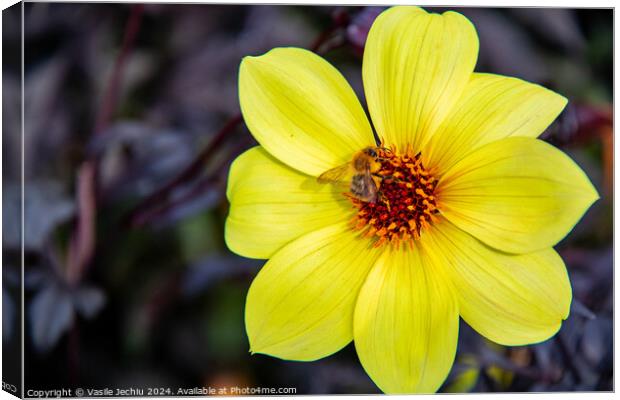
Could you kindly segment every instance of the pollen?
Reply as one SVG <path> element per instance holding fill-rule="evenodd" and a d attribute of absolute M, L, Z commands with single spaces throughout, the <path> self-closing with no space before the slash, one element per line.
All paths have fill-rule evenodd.
<path fill-rule="evenodd" d="M 381 147 L 377 152 L 381 168 L 374 174 L 378 183 L 378 195 L 374 202 L 363 201 L 350 194 L 346 194 L 357 211 L 351 223 L 353 229 L 361 231 L 363 236 L 372 239 L 375 247 L 390 244 L 397 246 L 404 244 L 413 245 L 413 241 L 419 238 L 423 230 L 429 228 L 437 219 L 439 213 L 436 202 L 435 191 L 437 181 L 423 165 L 419 154 L 413 155 L 408 152 L 400 155 L 389 149 Z"/>

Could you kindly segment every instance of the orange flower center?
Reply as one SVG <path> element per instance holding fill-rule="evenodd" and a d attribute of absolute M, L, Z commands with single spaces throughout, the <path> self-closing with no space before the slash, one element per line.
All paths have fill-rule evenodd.
<path fill-rule="evenodd" d="M 402 243 L 413 245 L 413 240 L 418 239 L 422 230 L 428 228 L 431 222 L 436 221 L 439 212 L 436 205 L 435 190 L 437 181 L 423 165 L 419 154 L 413 156 L 409 154 L 399 155 L 386 148 L 377 148 L 377 161 L 381 162 L 381 167 L 374 175 L 374 180 L 378 187 L 378 194 L 375 202 L 364 201 L 350 194 L 346 195 L 358 210 L 352 222 L 354 229 L 363 231 L 363 235 L 375 240 L 374 246 L 378 247 L 388 243 L 398 246 Z"/>

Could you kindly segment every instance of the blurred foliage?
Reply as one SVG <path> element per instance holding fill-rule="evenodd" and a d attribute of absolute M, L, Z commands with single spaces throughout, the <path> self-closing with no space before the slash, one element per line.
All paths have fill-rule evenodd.
<path fill-rule="evenodd" d="M 26 294 L 28 333 L 26 340 L 26 386 L 42 389 L 71 384 L 90 387 L 152 386 L 191 387 L 202 385 L 296 387 L 299 393 L 377 393 L 377 389 L 364 372 L 351 345 L 334 356 L 312 363 L 296 363 L 249 353 L 243 322 L 245 293 L 263 262 L 239 257 L 229 252 L 222 239 L 227 206 L 224 192 L 228 165 L 236 155 L 255 144 L 244 126 L 233 119 L 239 114 L 236 84 L 238 65 L 243 56 L 260 54 L 276 46 L 314 47 L 343 72 L 358 94 L 363 97 L 360 66 L 367 29 L 382 8 L 373 7 L 185 5 L 147 4 L 136 17 L 134 6 L 122 4 L 25 3 L 25 50 Z M 569 152 L 592 178 L 602 196 L 558 249 L 567 264 L 574 292 L 573 311 L 557 336 L 541 344 L 512 348 L 491 344 L 462 322 L 457 361 L 442 391 L 538 391 L 611 390 L 613 373 L 612 220 L 612 11 L 603 9 L 503 8 L 459 8 L 477 27 L 481 42 L 478 70 L 515 76 L 540 83 L 569 97 L 570 105 L 542 137 Z M 14 306 L 18 298 L 19 232 L 14 229 L 17 219 L 20 138 L 18 105 L 4 101 L 4 226 L 5 248 L 3 318 L 16 324 Z M 85 218 L 76 172 L 89 159 L 97 164 L 94 252 L 75 282 L 67 280 L 70 242 L 75 239 L 76 224 Z M 123 44 L 133 40 L 119 71 L 120 79 L 109 122 L 95 135 L 97 117 L 110 99 L 107 95 Z M 7 59 L 3 79 L 5 98 L 19 98 L 20 66 Z M 199 167 L 153 200 L 146 200 L 189 168 L 196 159 Z M 19 46 L 20 36 L 7 35 L 4 46 Z M 127 38 L 128 21 L 135 17 L 135 39 Z M 8 328 L 2 340 L 15 344 L 17 339 Z M 197 158 L 208 146 L 208 157 Z M 229 129 L 218 135 L 229 120 Z"/>

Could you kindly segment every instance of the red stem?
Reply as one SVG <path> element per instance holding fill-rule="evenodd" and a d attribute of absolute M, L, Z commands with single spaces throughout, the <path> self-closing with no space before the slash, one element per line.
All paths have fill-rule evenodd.
<path fill-rule="evenodd" d="M 144 5 L 140 4 L 132 7 L 131 13 L 125 29 L 121 50 L 116 60 L 110 80 L 109 80 L 102 105 L 98 114 L 95 126 L 95 133 L 99 134 L 102 130 L 106 128 L 116 107 L 116 103 L 118 99 L 118 94 L 126 61 L 133 48 L 137 34 L 140 28 Z"/>
<path fill-rule="evenodd" d="M 81 280 L 94 252 L 96 240 L 96 192 L 97 164 L 96 160 L 88 159 L 79 168 L 76 186 L 78 210 L 75 227 L 69 242 L 66 276 L 67 282 L 71 285 L 75 285 Z M 140 24 L 144 5 L 136 5 L 132 7 L 130 18 L 125 29 L 122 47 L 113 69 L 94 128 L 94 135 L 101 134 L 108 125 L 117 102 L 119 89 L 126 60 L 131 52 Z M 68 351 L 69 377 L 70 382 L 74 385 L 79 381 L 79 337 L 78 322 L 74 321 L 69 337 Z"/>
<path fill-rule="evenodd" d="M 72 386 L 76 386 L 79 382 L 80 374 L 79 339 L 79 327 L 76 319 L 74 321 L 69 331 L 69 335 L 68 339 L 69 343 L 67 350 L 68 350 L 68 355 L 69 369 L 68 373 L 69 377 L 69 382 Z"/>
<path fill-rule="evenodd" d="M 96 212 L 95 185 L 96 167 L 94 161 L 90 160 L 83 163 L 78 170 L 77 185 L 77 193 L 78 215 L 74 231 L 69 244 L 69 253 L 68 264 L 66 274 L 67 281 L 71 284 L 78 283 L 83 273 L 83 271 L 93 253 L 95 242 L 95 216 Z"/>
<path fill-rule="evenodd" d="M 76 224 L 69 243 L 66 277 L 69 284 L 75 284 L 81 280 L 85 270 L 91 259 L 94 252 L 96 239 L 95 233 L 96 227 L 96 192 L 97 165 L 96 160 L 88 159 L 79 167 L 77 182 L 77 194 L 78 214 L 76 220 Z M 116 107 L 119 89 L 121 82 L 126 61 L 132 50 L 140 25 L 144 5 L 136 5 L 132 7 L 130 16 L 126 26 L 121 49 L 115 63 L 113 71 L 108 83 L 101 107 L 94 126 L 94 134 L 101 134 L 107 126 Z"/>

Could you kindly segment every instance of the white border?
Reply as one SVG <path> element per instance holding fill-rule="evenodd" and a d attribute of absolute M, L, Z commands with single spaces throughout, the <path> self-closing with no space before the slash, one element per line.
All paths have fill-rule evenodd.
<path fill-rule="evenodd" d="M 550 7 L 573 8 L 614 8 L 614 2 L 607 0 L 591 0 L 587 2 L 572 0 L 548 0 L 543 2 L 534 0 L 515 2 L 500 0 L 491 1 L 487 0 L 461 0 L 457 4 L 444 1 L 425 1 L 415 5 L 428 6 L 449 6 L 508 7 Z M 570 392 L 568 393 L 526 393 L 508 394 L 486 393 L 445 395 L 457 399 L 468 399 L 474 396 L 482 396 L 487 399 L 500 399 L 520 397 L 525 395 L 528 399 L 544 399 L 581 400 L 585 397 L 597 399 L 615 398 L 615 393 L 589 393 Z M 373 4 L 380 5 L 415 4 L 411 1 L 395 0 L 374 0 L 370 2 L 343 0 L 336 1 L 330 0 L 320 0 L 308 1 L 298 0 L 293 2 L 281 0 L 259 1 L 251 1 L 251 3 L 264 4 L 313 4 L 328 5 L 332 4 L 347 5 Z M 201 1 L 185 1 L 151 0 L 142 3 L 194 3 L 217 4 L 243 4 L 247 2 Z M 619 336 L 620 324 L 616 315 L 617 303 L 614 295 L 614 349 Z M 614 187 L 617 187 L 616 158 L 620 145 L 614 140 Z M 617 17 L 614 9 L 614 55 L 618 40 L 618 32 L 616 28 Z M 0 4 L 3 10 L 15 4 L 14 0 L 0 0 Z M 618 375 L 616 367 L 616 358 L 614 353 L 614 389 L 618 384 Z M 615 55 L 614 58 L 614 99 L 617 92 L 617 85 L 615 79 L 618 66 L 615 64 Z M 0 390 L 0 400 L 16 398 L 5 392 Z M 350 399 L 359 398 L 360 396 L 345 395 L 347 396 L 322 396 L 326 397 L 337 397 L 341 399 Z M 135 1 L 117 0 L 108 3 L 136 3 Z M 22 84 L 22 130 L 24 122 L 23 107 L 24 96 Z M 314 397 L 320 396 L 278 396 L 277 398 Z M 392 396 L 396 399 L 410 399 L 412 396 Z M 427 399 L 433 395 L 419 395 L 414 398 Z M 23 30 L 22 32 L 22 80 L 23 78 Z M 618 283 L 618 277 L 614 272 L 614 290 Z M 614 192 L 614 210 L 617 208 L 618 202 Z M 23 139 L 22 141 L 22 184 L 23 182 Z M 67 3 L 73 2 L 80 3 L 86 1 L 62 0 Z M 614 211 L 614 232 L 617 226 L 616 216 Z M 614 251 L 614 264 L 617 265 L 616 252 Z M 0 65 L 2 61 L 1 42 L 0 44 Z M 614 116 L 616 115 L 617 106 L 614 101 Z M 617 244 L 616 236 L 614 234 L 614 250 Z M 169 397 L 175 399 L 187 399 L 182 397 Z M 372 398 L 380 396 L 362 396 L 366 398 Z M 1 151 L 0 153 L 0 175 L 1 171 Z M 252 396 L 246 398 L 255 398 L 264 396 Z M 0 92 L 3 84 L 0 79 Z M 0 108 L 0 123 L 2 116 L 2 112 Z M 24 217 L 22 208 L 22 227 Z M 22 317 L 22 329 L 24 329 L 24 322 Z M 3 24 L 0 20 L 0 32 Z M 23 335 L 22 337 L 22 355 L 23 353 Z M 0 352 L 3 345 L 0 340 Z M 23 369 L 22 371 L 22 389 L 23 387 Z M 3 192 L 0 186 L 0 197 Z M 0 364 L 0 375 L 3 370 Z M 22 308 L 23 306 L 23 290 L 22 292 Z M 0 241 L 3 236 L 0 231 Z M 0 283 L 3 281 L 0 273 Z M 0 219 L 2 212 L 0 208 Z M 0 264 L 2 259 L 0 253 Z"/>

